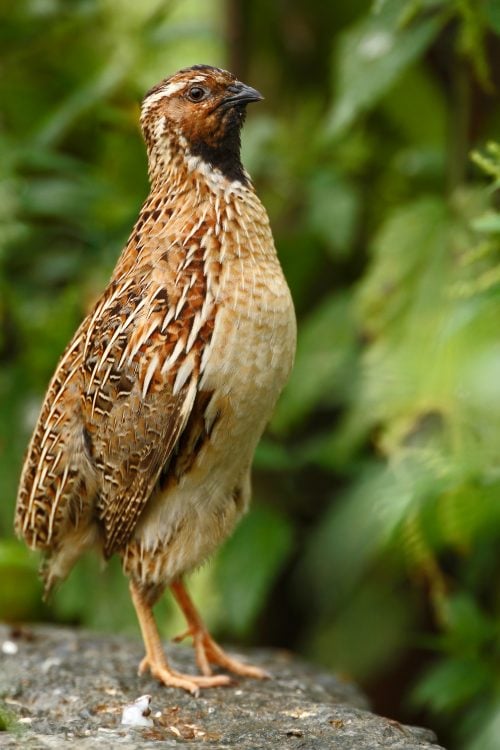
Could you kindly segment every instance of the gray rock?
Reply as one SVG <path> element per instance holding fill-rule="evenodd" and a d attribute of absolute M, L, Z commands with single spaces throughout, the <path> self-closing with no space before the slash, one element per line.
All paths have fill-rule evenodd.
<path fill-rule="evenodd" d="M 147 676 L 137 677 L 137 665 L 142 655 L 141 642 L 121 636 L 109 636 L 69 629 L 40 626 L 12 633 L 6 626 L 0 626 L 0 714 L 11 718 L 8 731 L 0 731 L 0 748 L 32 750 L 60 750 L 73 747 L 83 750 L 121 748 L 147 750 L 160 747 L 188 747 L 192 750 L 279 748 L 285 750 L 372 750 L 380 748 L 395 750 L 440 750 L 431 731 L 402 725 L 369 712 L 366 701 L 354 685 L 303 663 L 286 652 L 255 650 L 242 655 L 272 673 L 275 679 L 267 681 L 242 680 L 230 687 L 202 691 L 199 698 L 162 686 Z M 152 727 L 131 727 L 120 724 L 123 708 L 145 694 L 151 694 Z M 173 665 L 181 671 L 194 671 L 192 650 L 179 645 L 168 645 L 168 653 Z M 6 641 L 16 644 L 2 649 Z"/>

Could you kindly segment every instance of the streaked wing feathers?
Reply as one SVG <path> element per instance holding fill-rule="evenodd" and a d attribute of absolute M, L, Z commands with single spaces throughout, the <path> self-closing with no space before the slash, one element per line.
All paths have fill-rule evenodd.
<path fill-rule="evenodd" d="M 31 547 L 48 550 L 58 545 L 59 532 L 66 519 L 75 526 L 95 491 L 91 468 L 86 450 L 81 410 L 80 397 L 82 386 L 82 328 L 80 328 L 64 353 L 50 384 L 28 451 L 21 478 L 16 510 L 15 528 L 18 534 L 23 536 Z"/>
<path fill-rule="evenodd" d="M 96 472 L 98 485 L 97 514 L 103 524 L 105 556 L 109 556 L 127 542 L 187 421 L 196 395 L 199 364 L 192 355 L 186 354 L 184 328 L 175 317 L 164 327 L 169 307 L 168 296 L 161 287 L 128 284 L 124 291 L 119 285 L 111 290 L 100 311 L 94 318 L 93 330 L 88 333 L 85 349 L 83 410 L 92 462 Z M 179 374 L 184 369 L 186 374 L 180 387 L 176 388 Z"/>
<path fill-rule="evenodd" d="M 207 286 L 205 250 L 217 244 L 202 217 L 187 213 L 180 228 L 174 223 L 167 233 L 160 217 L 157 226 L 161 239 L 151 232 L 147 248 L 140 234 L 143 220 L 155 221 L 160 211 L 153 212 L 146 206 L 108 286 L 92 312 L 85 319 L 67 349 L 52 380 L 29 448 L 18 499 L 16 528 L 31 546 L 54 552 L 62 545 L 70 528 L 89 529 L 98 521 L 107 557 L 127 543 L 162 471 L 168 473 L 169 460 L 193 409 L 202 372 L 203 353 L 210 344 L 216 312 L 214 296 Z M 183 465 L 177 453 L 176 467 Z M 135 246 L 143 248 L 138 256 Z M 211 274 L 217 279 L 216 267 Z"/>
<path fill-rule="evenodd" d="M 96 470 L 98 474 L 99 496 L 97 502 L 97 513 L 103 524 L 104 536 L 104 552 L 107 557 L 127 543 L 163 469 L 187 421 L 196 393 L 196 384 L 194 380 L 176 398 L 169 394 L 163 394 L 152 397 L 143 403 L 138 395 L 128 400 L 126 405 L 117 404 L 110 412 L 108 425 L 100 425 L 91 438 Z M 120 438 L 117 442 L 114 438 L 118 429 Z"/>

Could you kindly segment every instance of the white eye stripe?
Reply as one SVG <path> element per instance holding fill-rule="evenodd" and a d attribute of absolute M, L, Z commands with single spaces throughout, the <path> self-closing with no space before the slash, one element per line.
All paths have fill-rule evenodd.
<path fill-rule="evenodd" d="M 175 93 L 180 90 L 185 86 L 185 82 L 180 81 L 176 83 L 172 82 L 167 85 L 163 90 L 165 95 L 169 96 Z"/>
<path fill-rule="evenodd" d="M 142 108 L 144 112 L 149 110 L 153 105 L 162 99 L 170 96 L 176 93 L 180 90 L 185 86 L 185 82 L 178 82 L 176 83 L 172 82 L 163 87 L 157 91 L 151 94 L 144 100 Z"/>

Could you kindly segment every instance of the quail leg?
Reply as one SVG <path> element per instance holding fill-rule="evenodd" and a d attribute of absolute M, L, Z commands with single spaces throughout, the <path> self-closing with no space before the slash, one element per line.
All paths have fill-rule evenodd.
<path fill-rule="evenodd" d="M 257 667 L 246 664 L 228 655 L 213 639 L 208 632 L 185 587 L 181 579 L 170 585 L 171 590 L 186 618 L 188 626 L 188 630 L 173 640 L 180 641 L 189 635 L 193 638 L 196 660 L 202 674 L 208 678 L 212 673 L 211 663 L 219 666 L 240 676 L 251 677 L 258 679 L 267 679 L 271 676 L 265 671 Z"/>
<path fill-rule="evenodd" d="M 151 606 L 145 601 L 138 587 L 131 580 L 130 585 L 131 596 L 136 611 L 146 651 L 146 655 L 139 665 L 139 675 L 149 669 L 153 677 L 167 686 L 181 688 L 197 696 L 200 688 L 222 686 L 230 684 L 230 678 L 224 675 L 212 676 L 194 676 L 182 674 L 174 670 L 169 666 L 163 649 Z"/>

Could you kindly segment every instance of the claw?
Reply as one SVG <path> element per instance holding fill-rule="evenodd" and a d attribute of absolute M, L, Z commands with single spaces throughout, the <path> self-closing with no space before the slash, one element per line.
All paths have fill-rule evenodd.
<path fill-rule="evenodd" d="M 256 679 L 270 679 L 271 675 L 264 670 L 258 667 L 244 663 L 240 660 L 230 656 L 215 642 L 207 631 L 201 631 L 195 639 L 195 650 L 196 660 L 199 667 L 203 674 L 210 674 L 212 673 L 209 663 L 215 664 L 237 675 L 244 677 L 250 677 Z M 209 670 L 207 673 L 205 669 Z"/>
<path fill-rule="evenodd" d="M 197 697 L 201 688 L 210 688 L 214 687 L 227 686 L 231 684 L 231 679 L 225 675 L 219 675 L 210 677 L 186 675 L 178 672 L 170 668 L 165 661 L 155 662 L 150 663 L 146 656 L 141 662 L 139 669 L 143 672 L 148 669 L 153 677 L 166 686 L 183 689 Z"/>
<path fill-rule="evenodd" d="M 191 635 L 193 639 L 196 661 L 201 672 L 205 677 L 210 677 L 212 673 L 211 663 L 240 676 L 261 679 L 268 679 L 272 676 L 261 668 L 246 664 L 239 660 L 229 656 L 213 639 L 208 632 L 181 580 L 174 582 L 170 587 L 186 618 L 188 625 L 188 630 L 176 638 L 177 642 Z"/>

